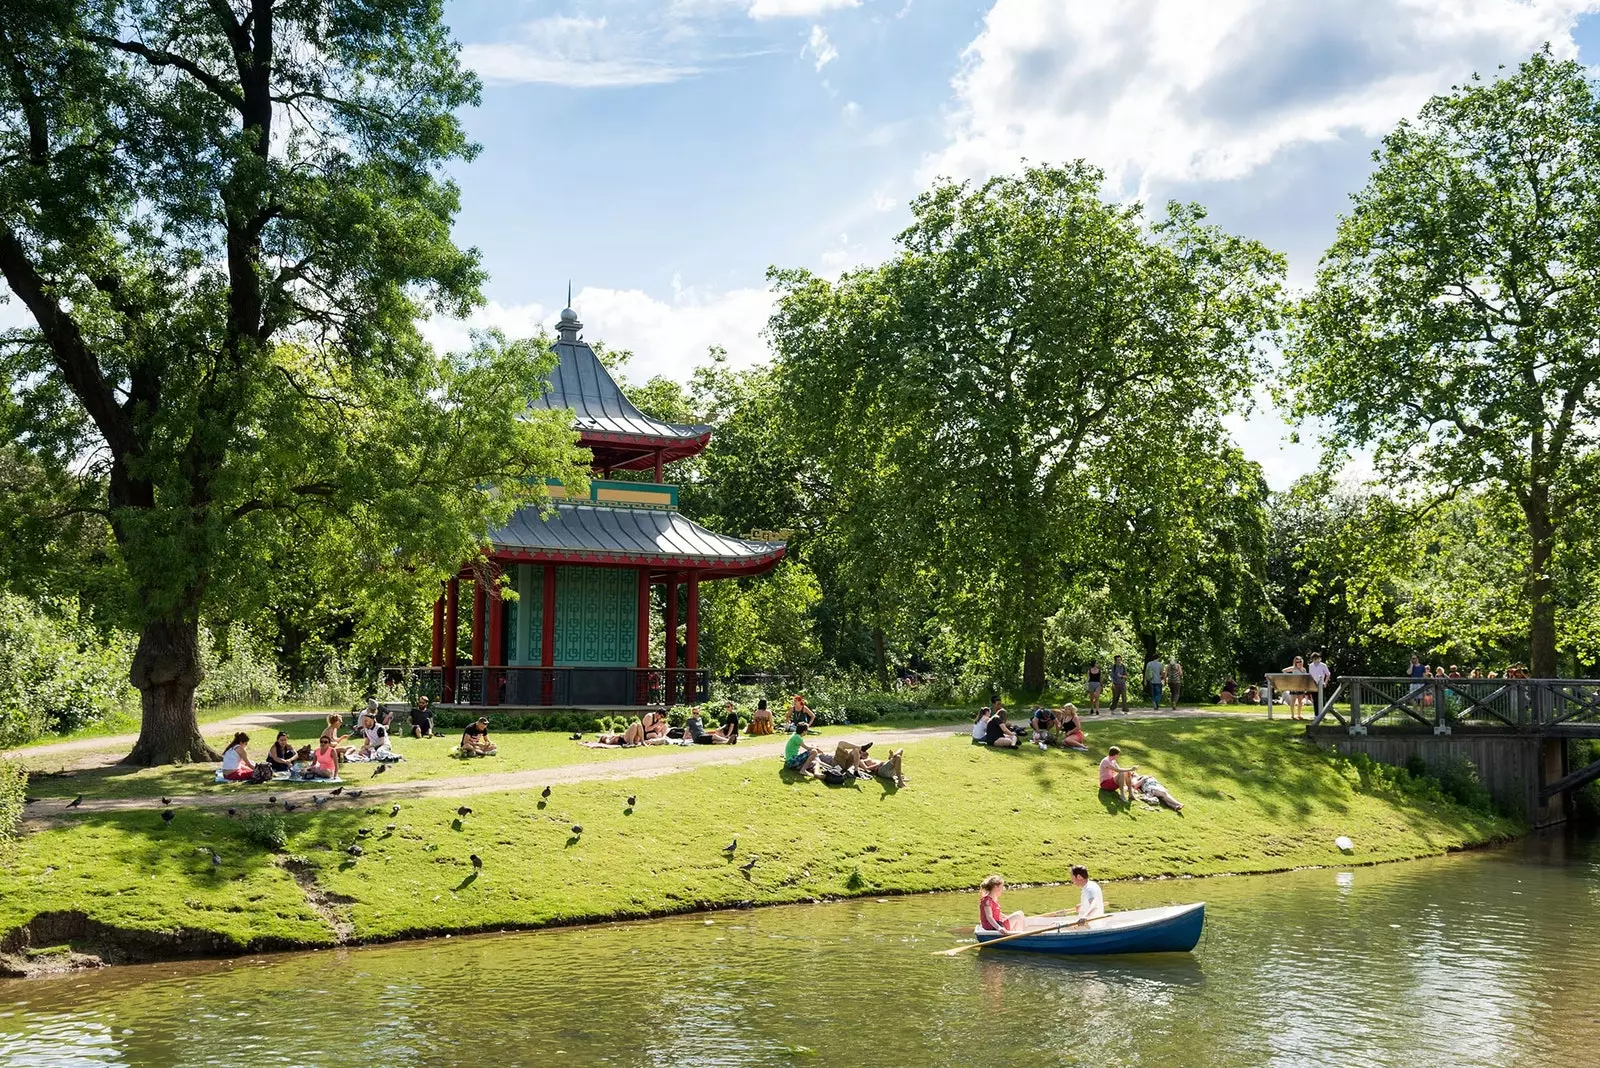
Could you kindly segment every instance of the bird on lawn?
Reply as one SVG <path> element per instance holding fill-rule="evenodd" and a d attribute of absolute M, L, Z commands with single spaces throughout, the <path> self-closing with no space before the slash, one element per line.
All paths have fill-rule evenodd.
<path fill-rule="evenodd" d="M 25 798 L 25 804 L 33 804 L 38 802 L 42 799 L 38 797 L 29 796 Z"/>
<path fill-rule="evenodd" d="M 161 801 L 164 806 L 171 804 L 171 798 L 164 796 L 161 797 Z"/>
<path fill-rule="evenodd" d="M 723 852 L 728 853 L 732 853 L 736 851 L 737 847 L 737 839 L 735 836 L 735 839 L 722 849 Z"/>
<path fill-rule="evenodd" d="M 582 825 L 578 824 L 574 824 L 571 828 L 574 835 L 581 835 L 583 831 Z"/>
<path fill-rule="evenodd" d="M 396 829 L 397 824 L 390 823 L 385 826 L 385 831 L 389 833 L 393 833 Z"/>
<path fill-rule="evenodd" d="M 353 857 L 361 857 L 364 853 L 363 848 L 357 844 L 353 844 L 346 849 L 347 854 Z"/>
<path fill-rule="evenodd" d="M 348 799 L 354 800 L 359 798 L 362 794 L 362 790 L 356 789 L 358 790 L 352 790 L 348 795 Z"/>
<path fill-rule="evenodd" d="M 210 850 L 210 857 L 213 868 L 220 868 L 223 859 L 214 850 Z"/>
<path fill-rule="evenodd" d="M 274 805 L 277 803 L 277 799 L 275 795 L 269 795 L 267 801 L 268 805 Z"/>
<path fill-rule="evenodd" d="M 287 800 L 283 801 L 283 808 L 286 813 L 295 811 L 299 807 L 301 806 Z"/>
<path fill-rule="evenodd" d="M 758 858 L 753 855 L 748 862 L 739 866 L 740 870 L 747 873 L 751 871 L 757 864 Z"/>
<path fill-rule="evenodd" d="M 372 833 L 370 828 L 362 827 L 357 832 L 360 837 L 367 837 Z"/>
<path fill-rule="evenodd" d="M 65 807 L 70 808 L 75 808 L 80 806 L 84 797 L 80 794 Z"/>
<path fill-rule="evenodd" d="M 469 806 L 463 805 L 458 807 L 457 812 L 459 816 L 464 817 L 472 814 L 473 810 Z"/>
<path fill-rule="evenodd" d="M 470 854 L 469 859 L 474 869 L 481 870 L 483 866 L 483 862 L 479 856 L 475 854 Z"/>
<path fill-rule="evenodd" d="M 552 790 L 550 786 L 546 786 L 541 792 L 541 798 L 547 799 L 551 796 Z"/>
<path fill-rule="evenodd" d="M 636 795 L 631 795 L 626 798 L 626 805 L 631 808 L 635 806 L 636 800 Z"/>
<path fill-rule="evenodd" d="M 388 767 L 386 764 L 379 764 L 374 770 L 372 777 L 375 777 L 386 772 Z"/>
<path fill-rule="evenodd" d="M 171 810 L 166 810 L 162 812 L 162 818 L 165 824 L 170 825 L 175 815 Z"/>
<path fill-rule="evenodd" d="M 394 804 L 391 809 L 391 817 L 397 816 L 401 808 L 398 804 Z"/>
<path fill-rule="evenodd" d="M 237 814 L 237 810 L 234 808 L 228 808 L 226 811 L 227 816 L 230 818 L 234 818 Z"/>
<path fill-rule="evenodd" d="M 314 794 L 311 798 L 311 802 L 315 805 L 319 807 L 325 804 L 328 799 Z"/>
<path fill-rule="evenodd" d="M 343 785 L 331 791 L 331 796 L 336 796 L 342 794 L 344 790 Z"/>

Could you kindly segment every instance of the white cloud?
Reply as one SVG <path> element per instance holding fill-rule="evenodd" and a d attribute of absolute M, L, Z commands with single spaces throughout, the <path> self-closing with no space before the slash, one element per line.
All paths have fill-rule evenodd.
<path fill-rule="evenodd" d="M 574 294 L 573 305 L 585 325 L 583 336 L 590 341 L 603 341 L 608 347 L 631 350 L 633 357 L 626 367 L 629 377 L 640 382 L 658 374 L 685 381 L 692 370 L 705 361 L 708 348 L 716 344 L 726 348 L 731 365 L 746 366 L 768 359 L 768 349 L 761 335 L 773 308 L 773 294 L 766 288 L 746 288 L 708 295 L 682 288 L 674 281 L 674 297 L 669 303 L 637 289 L 625 290 L 587 287 Z M 509 306 L 491 302 L 466 320 L 432 319 L 421 324 L 424 335 L 437 347 L 448 350 L 465 348 L 470 330 L 497 327 L 514 337 L 536 335 L 541 329 L 553 336 L 558 309 L 535 303 Z"/>
<path fill-rule="evenodd" d="M 615 26 L 605 17 L 551 16 L 522 24 L 515 40 L 463 45 L 462 60 L 490 84 L 542 83 L 581 88 L 625 87 L 663 84 L 698 75 L 704 68 L 673 43 L 681 28 L 670 25 Z"/>
<path fill-rule="evenodd" d="M 828 64 L 837 58 L 839 54 L 837 49 L 832 43 L 821 25 L 812 25 L 808 42 L 801 54 L 814 57 L 815 69 L 819 72 Z"/>
<path fill-rule="evenodd" d="M 1010 168 L 1022 157 L 1045 162 L 1084 157 L 1108 170 L 1114 183 L 1130 187 L 1153 181 L 1238 179 L 1264 164 L 1287 145 L 1336 139 L 1350 132 L 1374 137 L 1468 74 L 1516 63 L 1548 40 L 1563 57 L 1576 51 L 1569 32 L 1579 14 L 1600 9 L 1600 0 L 1323 0 L 1314 4 L 1266 0 L 1141 0 L 1125 3 L 1063 3 L 1059 0 L 995 0 L 955 82 L 948 146 L 924 162 L 923 175 L 978 176 Z"/>
<path fill-rule="evenodd" d="M 859 6 L 860 0 L 751 0 L 748 10 L 749 18 L 762 19 L 785 17 L 812 17 L 831 11 Z"/>

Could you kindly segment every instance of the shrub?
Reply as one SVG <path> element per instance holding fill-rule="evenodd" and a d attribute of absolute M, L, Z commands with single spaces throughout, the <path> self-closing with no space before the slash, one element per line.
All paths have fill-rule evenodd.
<path fill-rule="evenodd" d="M 0 760 L 0 842 L 11 839 L 15 834 L 23 813 L 28 774 L 21 766 L 9 761 Z"/>
<path fill-rule="evenodd" d="M 196 691 L 197 704 L 204 707 L 228 705 L 271 705 L 280 703 L 288 692 L 271 648 L 243 626 L 231 626 L 215 632 L 206 626 L 200 629 L 200 645 L 205 674 Z"/>
<path fill-rule="evenodd" d="M 283 816 L 275 812 L 255 810 L 244 815 L 241 825 L 244 836 L 249 841 L 271 851 L 283 851 L 288 845 L 287 826 Z"/>
<path fill-rule="evenodd" d="M 73 601 L 32 602 L 12 594 L 0 594 L 0 746 L 21 744 L 47 733 L 72 731 L 134 708 L 136 697 L 127 677 L 134 641 L 133 635 L 118 631 L 101 632 L 84 620 Z"/>

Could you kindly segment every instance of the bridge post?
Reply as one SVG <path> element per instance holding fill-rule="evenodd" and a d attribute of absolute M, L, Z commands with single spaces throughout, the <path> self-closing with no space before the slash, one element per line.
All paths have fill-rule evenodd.
<path fill-rule="evenodd" d="M 1350 700 L 1350 718 L 1347 731 L 1351 735 L 1363 735 L 1367 733 L 1366 728 L 1362 721 L 1361 703 L 1362 689 L 1363 684 L 1360 678 L 1350 680 L 1351 691 Z"/>
<path fill-rule="evenodd" d="M 1446 701 L 1448 694 L 1445 684 L 1439 681 L 1436 677 L 1432 685 L 1434 696 L 1435 725 L 1432 732 L 1436 735 L 1448 735 L 1452 732 L 1450 715 L 1446 706 Z"/>

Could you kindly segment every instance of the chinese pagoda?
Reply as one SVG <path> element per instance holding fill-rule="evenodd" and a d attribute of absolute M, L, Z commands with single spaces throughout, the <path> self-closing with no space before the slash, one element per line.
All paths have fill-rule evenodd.
<path fill-rule="evenodd" d="M 746 540 L 715 534 L 677 513 L 677 488 L 663 483 L 665 465 L 700 453 L 710 441 L 710 427 L 664 423 L 643 414 L 626 397 L 580 333 L 583 328 L 573 309 L 561 311 L 553 348 L 558 360 L 545 393 L 531 401 L 530 408 L 571 410 L 581 444 L 592 451 L 594 476 L 586 497 L 570 496 L 559 483 L 549 484 L 553 515 L 536 505 L 525 507 L 490 535 L 486 567 L 465 568 L 449 581 L 433 609 L 432 663 L 443 702 L 460 705 L 567 706 L 657 705 L 704 700 L 708 681 L 698 666 L 700 581 L 767 572 L 785 555 L 784 543 Z M 650 663 L 650 617 L 653 586 L 663 587 L 665 645 L 662 665 Z M 460 658 L 456 644 L 463 583 L 471 599 L 470 651 Z M 505 574 L 518 596 L 513 602 L 491 595 L 487 585 Z M 610 479 L 617 471 L 652 471 L 654 482 Z M 679 589 L 684 590 L 685 636 L 679 665 Z"/>

